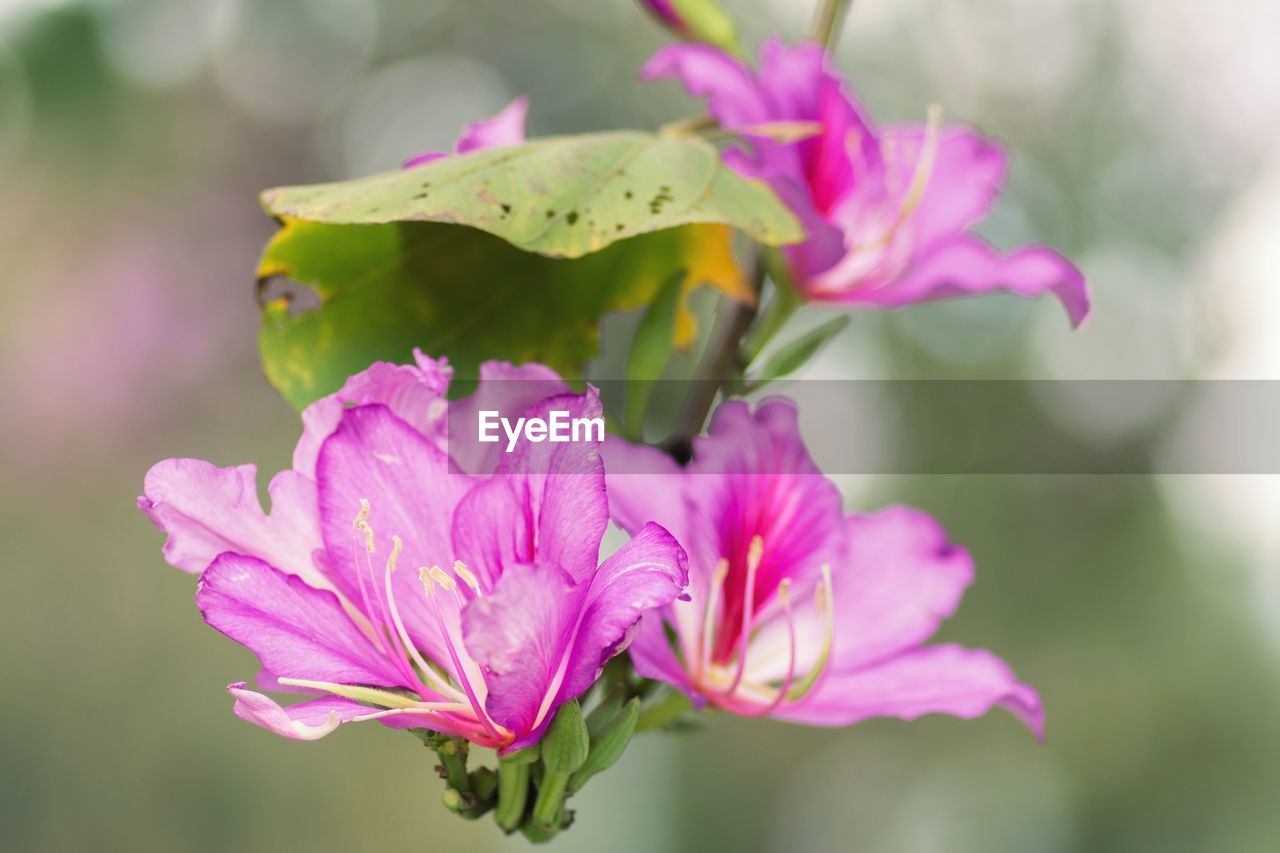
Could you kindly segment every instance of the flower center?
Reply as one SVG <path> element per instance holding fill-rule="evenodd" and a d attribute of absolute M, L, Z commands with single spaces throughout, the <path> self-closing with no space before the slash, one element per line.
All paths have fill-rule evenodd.
<path fill-rule="evenodd" d="M 714 572 L 700 623 L 694 659 L 685 663 L 696 686 L 715 703 L 745 715 L 767 714 L 784 702 L 797 702 L 804 698 L 818 681 L 828 661 L 834 633 L 834 616 L 831 601 L 831 575 L 829 566 L 822 566 L 821 580 L 815 588 L 814 607 L 822 627 L 821 645 L 808 672 L 797 680 L 797 624 L 791 601 L 792 579 L 780 580 L 776 594 L 779 612 L 756 608 L 755 586 L 764 549 L 762 537 L 754 536 L 748 549 L 742 609 L 735 637 L 717 637 L 717 631 L 730 630 L 735 626 L 726 617 L 727 606 L 725 587 L 730 570 L 730 560 L 722 557 Z M 758 679 L 748 677 L 747 658 L 763 653 L 757 629 L 774 620 L 780 620 L 786 634 L 786 662 L 780 678 Z M 712 652 L 723 648 L 732 650 L 726 655 Z"/>
<path fill-rule="evenodd" d="M 397 601 L 393 580 L 403 548 L 399 535 L 392 535 L 392 546 L 379 580 L 372 559 L 376 552 L 374 531 L 369 522 L 370 503 L 361 498 L 360 510 L 353 522 L 352 550 L 364 620 L 362 626 L 380 651 L 391 661 L 408 689 L 402 689 L 280 678 L 282 684 L 322 690 L 383 709 L 368 716 L 377 717 L 403 714 L 430 717 L 430 728 L 467 738 L 482 745 L 500 747 L 512 742 L 514 734 L 493 721 L 483 707 L 488 692 L 479 666 L 467 652 L 462 642 L 460 612 L 466 602 L 459 588 L 459 580 L 476 596 L 483 596 L 477 577 L 460 560 L 454 563 L 452 576 L 438 566 L 419 568 L 419 576 L 437 628 L 453 669 L 439 666 L 422 653 L 407 631 Z"/>

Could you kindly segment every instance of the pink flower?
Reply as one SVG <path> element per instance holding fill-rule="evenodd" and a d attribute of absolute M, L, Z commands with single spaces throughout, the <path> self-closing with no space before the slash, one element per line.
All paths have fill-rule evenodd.
<path fill-rule="evenodd" d="M 499 113 L 490 118 L 469 124 L 455 143 L 454 154 L 462 154 L 472 151 L 519 144 L 525 141 L 525 123 L 528 106 L 528 98 L 518 97 Z M 411 168 L 449 156 L 446 152 L 427 151 L 412 157 L 403 164 L 403 168 Z"/>
<path fill-rule="evenodd" d="M 726 402 L 715 414 L 707 437 L 696 440 L 694 460 L 683 470 L 659 451 L 609 438 L 605 448 L 611 516 L 624 530 L 639 531 L 650 519 L 665 526 L 688 551 L 690 578 L 687 600 L 676 600 L 643 618 L 630 654 L 638 673 L 676 686 L 694 698 L 746 716 L 767 715 L 815 725 L 848 725 L 873 716 L 916 717 L 933 711 L 971 719 L 1000 704 L 1041 737 L 1044 716 L 1036 690 L 1018 681 L 1009 667 L 992 653 L 949 644 L 923 644 L 957 607 L 974 571 L 969 552 L 949 542 L 938 523 L 922 512 L 898 506 L 869 515 L 844 515 L 839 489 L 815 467 L 797 432 L 795 408 L 788 402 L 773 400 L 752 411 L 742 402 Z"/>
<path fill-rule="evenodd" d="M 332 732 L 340 723 L 374 719 L 394 727 L 430 729 L 501 749 L 519 748 L 538 740 L 559 705 L 585 692 L 608 659 L 624 648 L 642 611 L 668 603 L 687 583 L 684 555 L 670 534 L 648 524 L 618 552 L 600 564 L 599 545 L 608 519 L 598 442 L 521 444 L 500 459 L 449 437 L 451 420 L 474 435 L 477 408 L 539 418 L 563 409 L 572 417 L 600 416 L 597 394 L 572 395 L 546 367 L 485 363 L 475 397 L 452 404 L 445 402 L 451 369 L 416 352 L 416 367 L 377 363 L 307 409 L 292 468 L 271 479 L 269 516 L 259 505 L 254 465 L 223 469 L 198 460 L 172 458 L 149 471 L 139 506 L 169 537 L 163 550 L 171 565 L 201 574 L 197 602 L 208 624 L 255 652 L 263 665 L 258 684 L 272 690 L 323 694 L 286 707 L 240 683 L 230 685 L 237 715 L 286 737 L 311 740 Z"/>
<path fill-rule="evenodd" d="M 673 44 L 660 50 L 643 69 L 643 78 L 678 78 L 692 95 L 706 97 L 710 114 L 725 128 L 743 131 L 749 147 L 726 151 L 726 161 L 741 172 L 768 182 L 804 223 L 809 239 L 784 251 L 796 287 L 806 299 L 890 309 L 925 300 L 1002 290 L 1029 297 L 1051 292 L 1061 301 L 1075 325 L 1088 313 L 1089 301 L 1083 276 L 1066 258 L 1044 246 L 1031 246 L 1003 255 L 968 230 L 990 210 L 1004 181 L 1008 158 L 996 143 L 965 127 L 941 127 L 935 114 L 927 125 L 874 126 L 845 84 L 827 65 L 822 49 L 814 43 L 787 47 L 773 40 L 764 42 L 758 73 L 726 53 L 705 45 Z M 752 128 L 783 122 L 816 122 L 817 136 L 783 145 L 751 133 Z"/>

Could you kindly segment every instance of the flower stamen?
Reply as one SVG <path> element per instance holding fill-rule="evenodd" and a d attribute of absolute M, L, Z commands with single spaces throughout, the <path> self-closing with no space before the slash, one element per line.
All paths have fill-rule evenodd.
<path fill-rule="evenodd" d="M 723 588 L 729 572 L 729 560 L 721 557 L 713 574 L 704 611 L 702 629 L 700 636 L 699 660 L 695 662 L 699 675 L 709 671 L 715 640 L 718 604 L 721 600 Z"/>
<path fill-rule="evenodd" d="M 804 698 L 815 685 L 824 671 L 828 662 L 834 638 L 834 612 L 832 598 L 831 566 L 824 564 L 822 568 L 822 581 L 815 590 L 815 607 L 818 613 L 824 617 L 824 634 L 823 643 L 817 659 L 807 675 L 789 691 L 786 697 L 789 702 L 797 702 Z"/>

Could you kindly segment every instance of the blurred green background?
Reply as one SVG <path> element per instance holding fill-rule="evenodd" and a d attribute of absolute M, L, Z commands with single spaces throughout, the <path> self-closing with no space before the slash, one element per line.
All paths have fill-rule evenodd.
<path fill-rule="evenodd" d="M 665 35 L 626 0 L 99 0 L 0 0 L 0 678 L 0 838 L 9 850 L 517 849 L 487 822 L 470 826 L 444 813 L 430 755 L 412 738 L 367 725 L 309 745 L 284 741 L 233 718 L 224 685 L 254 674 L 253 657 L 203 625 L 192 600 L 194 580 L 162 563 L 159 535 L 133 507 L 148 465 L 169 455 L 258 464 L 265 474 L 286 466 L 299 423 L 258 371 L 252 269 L 272 225 L 256 206 L 256 191 L 271 185 L 363 175 L 451 141 L 460 125 L 529 93 L 533 134 L 656 125 L 695 111 L 672 85 L 638 85 L 634 74 Z M 1086 450 L 1122 455 L 1136 475 L 1101 477 L 842 477 L 851 509 L 907 500 L 931 511 L 977 556 L 978 581 L 943 637 L 996 650 L 1044 694 L 1048 742 L 1039 746 L 1009 717 L 873 721 L 842 732 L 712 717 L 693 735 L 647 734 L 580 798 L 578 825 L 553 845 L 563 850 L 993 851 L 1280 850 L 1280 477 L 1161 476 L 1197 401 L 1157 394 L 1119 419 L 1046 387 L 1033 406 Z M 983 231 L 1002 246 L 1043 239 L 1080 261 L 1095 290 L 1094 317 L 1072 334 L 1056 305 L 996 297 L 856 316 L 851 332 L 810 367 L 809 377 L 1280 378 L 1280 96 L 1280 2 L 1258 0 L 1211 5 L 1183 0 L 858 0 L 837 52 L 840 64 L 882 120 L 919 120 L 930 103 L 1005 140 L 1015 154 L 1010 188 Z M 769 32 L 804 34 L 812 9 L 797 0 L 725 0 L 751 44 Z M 887 433 L 873 411 L 833 411 L 837 428 L 895 450 L 927 445 L 946 418 Z"/>

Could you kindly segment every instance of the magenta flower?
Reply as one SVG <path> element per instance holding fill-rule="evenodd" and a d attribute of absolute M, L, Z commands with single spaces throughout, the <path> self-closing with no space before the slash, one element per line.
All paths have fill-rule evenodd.
<path fill-rule="evenodd" d="M 1066 258 L 1044 246 L 1031 246 L 1003 255 L 968 230 L 990 210 L 1003 183 L 1008 159 L 999 145 L 966 127 L 940 127 L 935 112 L 927 125 L 874 126 L 841 79 L 827 66 L 822 49 L 814 43 L 789 47 L 771 40 L 764 42 L 758 73 L 726 53 L 705 45 L 669 45 L 658 52 L 643 69 L 643 78 L 679 78 L 690 93 L 707 99 L 709 112 L 723 127 L 744 132 L 749 148 L 727 150 L 725 158 L 737 170 L 769 183 L 807 227 L 807 241 L 784 249 L 792 278 L 806 299 L 887 308 L 933 299 L 1004 289 L 1028 298 L 1051 292 L 1061 301 L 1075 325 L 1088 313 L 1089 301 L 1083 276 Z M 819 134 L 796 143 L 780 144 L 751 133 L 751 129 L 783 122 L 814 122 Z"/>
<path fill-rule="evenodd" d="M 974 574 L 970 554 L 949 542 L 939 524 L 922 512 L 898 506 L 869 515 L 844 515 L 840 492 L 814 465 L 797 432 L 796 411 L 791 403 L 774 399 L 751 412 L 744 402 L 725 402 L 715 414 L 707 437 L 696 440 L 694 460 L 683 470 L 661 452 L 610 438 L 605 448 L 610 506 L 614 521 L 627 531 L 639 531 L 651 519 L 667 528 L 688 551 L 690 579 L 687 600 L 676 600 L 643 618 L 630 654 L 638 673 L 670 683 L 694 698 L 746 716 L 765 715 L 816 725 L 848 725 L 873 716 L 915 717 L 936 712 L 971 719 L 1000 704 L 1042 737 L 1043 713 L 1036 690 L 1018 681 L 1009 667 L 992 653 L 949 644 L 923 645 L 943 620 L 954 612 Z"/>
<path fill-rule="evenodd" d="M 517 97 L 505 108 L 491 118 L 475 122 L 467 126 L 455 144 L 453 154 L 463 154 L 471 151 L 519 144 L 525 142 L 525 123 L 528 106 L 527 97 Z M 411 168 L 449 156 L 446 152 L 428 151 L 412 157 L 403 164 L 403 168 Z"/>
<path fill-rule="evenodd" d="M 684 555 L 672 537 L 657 525 L 644 525 L 623 549 L 599 564 L 598 549 L 608 518 L 600 447 L 588 442 L 518 444 L 513 453 L 490 456 L 449 437 L 448 422 L 461 423 L 474 434 L 477 408 L 533 417 L 564 410 L 572 417 L 598 417 L 601 409 L 597 394 L 571 395 L 547 368 L 487 362 L 475 397 L 450 405 L 445 398 L 452 370 L 416 352 L 417 366 L 374 365 L 307 409 L 292 468 L 272 478 L 270 515 L 258 503 L 254 465 L 223 469 L 198 460 L 172 458 L 149 471 L 139 506 L 168 536 L 164 551 L 170 564 L 201 575 L 196 599 L 207 623 L 256 653 L 263 665 L 258 684 L 267 689 L 322 695 L 287 707 L 239 682 L 230 686 L 236 715 L 286 737 L 311 740 L 332 732 L 340 723 L 376 719 L 391 727 L 431 729 L 502 750 L 535 743 L 561 704 L 584 693 L 607 660 L 624 648 L 642 611 L 667 604 L 687 583 Z"/>

